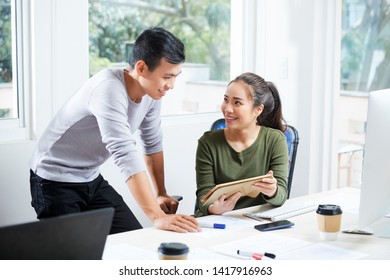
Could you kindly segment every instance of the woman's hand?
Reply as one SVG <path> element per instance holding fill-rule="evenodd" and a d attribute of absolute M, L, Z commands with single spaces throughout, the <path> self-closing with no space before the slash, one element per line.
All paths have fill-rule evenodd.
<path fill-rule="evenodd" d="M 241 192 L 238 192 L 226 199 L 226 195 L 222 195 L 221 197 L 208 207 L 208 212 L 211 214 L 217 214 L 219 215 L 225 213 L 225 212 L 233 210 L 238 200 L 242 195 Z"/>
<path fill-rule="evenodd" d="M 269 197 L 270 197 L 274 196 L 277 190 L 277 180 L 273 176 L 273 171 L 271 170 L 266 174 L 268 174 L 272 175 L 272 177 L 270 178 L 265 178 L 261 181 L 256 182 L 253 184 L 252 185 L 254 188 L 258 190 L 265 195 Z"/>

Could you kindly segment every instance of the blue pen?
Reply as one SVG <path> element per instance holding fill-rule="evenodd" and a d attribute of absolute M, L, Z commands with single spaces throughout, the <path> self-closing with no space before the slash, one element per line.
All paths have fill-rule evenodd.
<path fill-rule="evenodd" d="M 207 228 L 224 229 L 226 228 L 226 225 L 225 224 L 213 223 L 199 222 L 200 227 Z"/>

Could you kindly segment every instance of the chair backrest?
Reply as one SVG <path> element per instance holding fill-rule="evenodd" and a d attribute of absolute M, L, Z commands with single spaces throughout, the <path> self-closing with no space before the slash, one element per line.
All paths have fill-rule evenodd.
<path fill-rule="evenodd" d="M 217 130 L 222 129 L 226 127 L 225 119 L 224 118 L 220 118 L 213 122 L 212 126 L 211 126 L 210 130 Z"/>
<path fill-rule="evenodd" d="M 288 193 L 287 194 L 287 198 L 291 197 L 290 196 L 293 176 L 298 145 L 299 143 L 299 135 L 297 129 L 290 125 L 287 125 L 287 128 L 284 133 L 286 137 L 287 147 L 288 145 L 289 165 L 288 172 L 287 189 Z M 222 119 L 217 119 L 212 125 L 210 129 L 211 130 L 217 130 L 222 129 L 226 127 L 225 120 L 224 118 L 220 118 Z"/>
<path fill-rule="evenodd" d="M 287 125 L 287 129 L 283 132 L 285 133 L 288 149 L 289 158 L 288 179 L 287 185 L 288 193 L 287 197 L 289 198 L 290 196 L 293 177 L 296 158 L 299 141 L 299 136 L 298 132 L 295 127 L 291 126 L 292 125 Z"/>

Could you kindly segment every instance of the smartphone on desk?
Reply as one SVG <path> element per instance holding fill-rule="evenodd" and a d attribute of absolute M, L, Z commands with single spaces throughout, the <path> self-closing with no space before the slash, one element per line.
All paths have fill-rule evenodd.
<path fill-rule="evenodd" d="M 269 231 L 279 229 L 292 227 L 295 224 L 287 220 L 281 220 L 279 221 L 278 221 L 267 223 L 256 225 L 255 224 L 254 228 L 260 231 Z"/>

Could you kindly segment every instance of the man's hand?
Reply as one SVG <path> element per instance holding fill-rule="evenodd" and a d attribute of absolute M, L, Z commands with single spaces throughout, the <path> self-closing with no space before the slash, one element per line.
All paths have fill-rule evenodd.
<path fill-rule="evenodd" d="M 171 197 L 167 195 L 162 195 L 157 197 L 157 201 L 162 210 L 167 214 L 175 214 L 177 210 L 179 203 L 178 201 Z"/>
<path fill-rule="evenodd" d="M 173 215 L 167 215 L 158 219 L 154 220 L 154 226 L 157 228 L 164 230 L 168 230 L 177 232 L 181 233 L 194 232 L 200 232 L 201 230 L 199 225 L 197 221 L 194 217 L 180 214 L 175 214 Z"/>
<path fill-rule="evenodd" d="M 153 222 L 156 228 L 178 232 L 196 232 L 200 231 L 199 225 L 195 218 L 191 216 L 176 214 L 167 214 L 163 212 L 171 211 L 176 212 L 178 203 L 179 202 L 165 193 L 160 193 L 156 199 L 150 187 L 149 179 L 144 171 L 139 173 L 135 174 L 127 180 L 127 184 L 136 201 L 144 212 Z M 165 210 L 161 207 L 166 207 Z"/>

